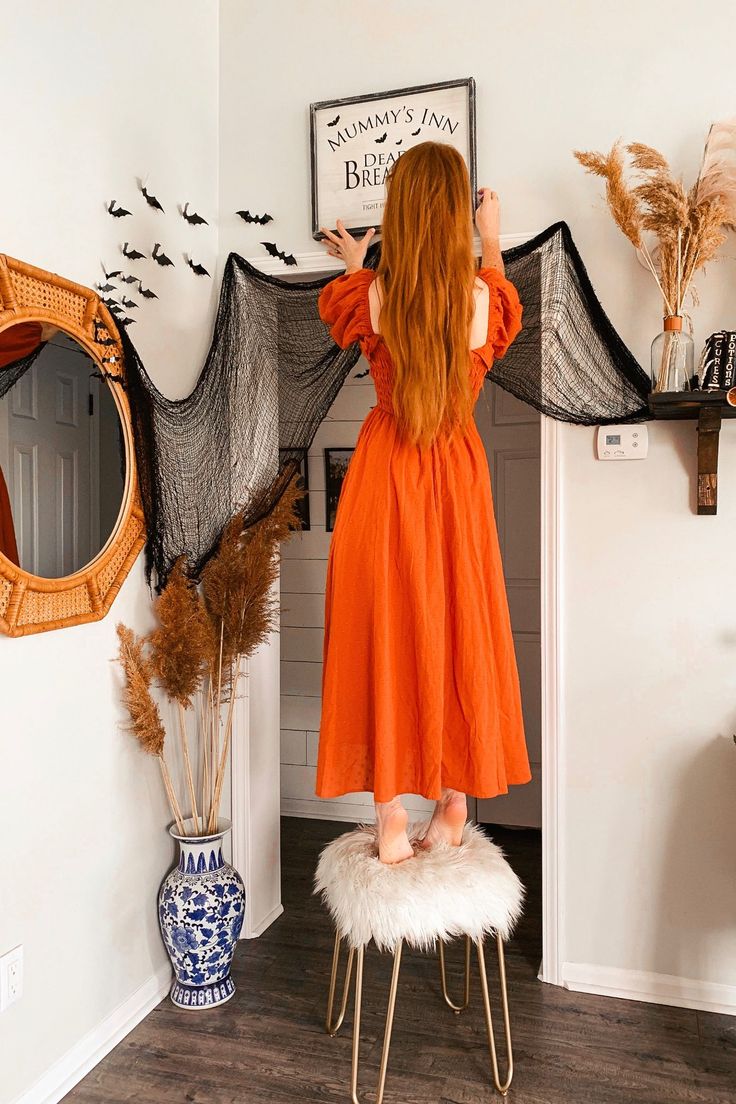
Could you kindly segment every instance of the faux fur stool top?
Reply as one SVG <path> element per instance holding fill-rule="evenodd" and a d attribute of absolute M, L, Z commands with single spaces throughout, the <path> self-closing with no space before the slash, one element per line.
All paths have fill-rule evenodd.
<path fill-rule="evenodd" d="M 315 875 L 315 891 L 321 894 L 331 914 L 338 933 L 356 948 L 373 940 L 380 950 L 393 950 L 402 938 L 411 946 L 427 951 L 438 941 L 468 934 L 474 942 L 494 932 L 507 940 L 522 910 L 524 887 L 498 848 L 478 827 L 466 823 L 460 847 L 439 844 L 427 849 L 417 849 L 414 857 L 394 865 L 383 864 L 378 858 L 376 828 L 364 825 L 335 839 L 322 850 Z M 412 826 L 409 839 L 414 843 L 425 834 L 428 821 Z"/>

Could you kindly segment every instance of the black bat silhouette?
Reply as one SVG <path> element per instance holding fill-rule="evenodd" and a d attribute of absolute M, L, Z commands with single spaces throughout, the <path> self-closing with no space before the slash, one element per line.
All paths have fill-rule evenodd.
<path fill-rule="evenodd" d="M 126 309 L 138 309 L 138 304 L 125 296 L 122 301 L 122 306 Z"/>
<path fill-rule="evenodd" d="M 146 299 L 154 299 L 158 298 L 156 293 L 149 289 L 143 288 L 142 284 L 139 283 L 139 291 L 140 295 Z"/>
<path fill-rule="evenodd" d="M 332 120 L 327 122 L 327 127 L 332 127 L 336 126 L 340 119 L 340 115 L 339 114 Z"/>
<path fill-rule="evenodd" d="M 116 290 L 114 285 L 108 282 L 103 285 L 97 285 L 99 291 L 103 293 L 108 293 L 111 291 Z"/>
<path fill-rule="evenodd" d="M 125 328 L 132 324 L 135 324 L 135 319 L 128 317 L 122 318 L 116 318 L 117 325 Z"/>
<path fill-rule="evenodd" d="M 103 272 L 107 281 L 109 281 L 119 277 L 123 274 L 120 270 L 116 270 L 109 273 L 105 271 L 103 266 Z"/>
<path fill-rule="evenodd" d="M 174 266 L 174 262 L 164 253 L 161 251 L 162 247 L 158 242 L 154 246 L 151 256 L 156 262 L 158 264 L 163 267 L 168 266 Z"/>
<path fill-rule="evenodd" d="M 412 136 L 416 136 L 420 133 L 421 129 L 421 127 L 417 128 L 414 132 L 410 132 Z"/>
<path fill-rule="evenodd" d="M 126 242 L 122 248 L 122 254 L 129 259 L 135 260 L 139 259 L 143 259 L 145 255 L 137 250 L 128 248 L 128 242 Z"/>
<path fill-rule="evenodd" d="M 132 275 L 121 275 L 120 278 L 123 282 L 130 284 L 133 283 L 140 282 L 138 276 Z"/>
<path fill-rule="evenodd" d="M 191 258 L 187 256 L 186 261 L 187 265 L 191 268 L 194 273 L 199 276 L 205 276 L 210 277 L 210 273 L 201 265 L 193 262 Z"/>
<path fill-rule="evenodd" d="M 107 347 L 108 346 L 113 346 L 117 344 L 116 340 L 112 338 L 100 339 L 96 339 L 98 345 Z"/>
<path fill-rule="evenodd" d="M 141 191 L 148 205 L 152 208 L 160 211 L 164 214 L 164 209 L 161 204 L 155 196 L 149 193 L 144 185 L 141 185 Z"/>
<path fill-rule="evenodd" d="M 387 132 L 383 132 L 385 133 L 380 137 L 374 140 L 376 144 L 379 144 L 385 142 L 387 138 Z"/>
<path fill-rule="evenodd" d="M 242 210 L 235 213 L 242 218 L 247 223 L 254 223 L 260 225 L 265 225 L 274 219 L 267 212 L 263 215 L 253 215 L 247 210 Z"/>
<path fill-rule="evenodd" d="M 108 206 L 107 210 L 113 217 L 118 218 L 131 215 L 131 212 L 119 206 L 115 207 L 117 201 L 113 198 Z"/>
<path fill-rule="evenodd" d="M 210 225 L 207 221 L 197 213 L 193 212 L 191 214 L 187 212 L 189 205 L 187 201 L 181 211 L 182 216 L 190 225 Z"/>
<path fill-rule="evenodd" d="M 120 309 L 120 304 L 115 300 L 108 297 L 103 299 L 103 303 L 113 312 Z"/>
<path fill-rule="evenodd" d="M 395 144 L 398 145 L 402 144 L 403 140 L 401 138 L 397 140 Z"/>
<path fill-rule="evenodd" d="M 297 262 L 293 254 L 288 254 L 284 251 L 279 250 L 275 243 L 269 242 L 261 242 L 269 254 L 283 261 L 284 264 L 291 266 L 297 265 Z"/>

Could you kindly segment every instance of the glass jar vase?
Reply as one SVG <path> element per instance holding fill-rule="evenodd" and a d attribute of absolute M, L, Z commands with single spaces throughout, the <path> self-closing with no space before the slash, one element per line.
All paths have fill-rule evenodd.
<path fill-rule="evenodd" d="M 656 336 L 651 347 L 651 367 L 652 389 L 653 393 L 687 391 L 691 389 L 694 367 L 694 344 L 692 336 L 683 330 L 683 319 L 681 315 L 670 315 L 664 317 L 663 332 Z"/>

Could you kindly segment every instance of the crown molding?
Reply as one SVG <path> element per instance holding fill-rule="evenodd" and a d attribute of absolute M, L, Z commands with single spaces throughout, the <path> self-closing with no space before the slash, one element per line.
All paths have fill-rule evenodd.
<path fill-rule="evenodd" d="M 290 276 L 298 277 L 302 275 L 316 276 L 339 272 L 344 266 L 321 250 L 310 251 L 293 254 L 297 262 L 296 266 L 286 266 L 277 258 L 266 257 L 262 255 L 245 257 L 249 264 L 270 276 Z M 500 235 L 501 249 L 507 249 L 523 243 L 533 237 L 534 233 Z M 475 254 L 480 256 L 480 243 L 475 241 Z"/>

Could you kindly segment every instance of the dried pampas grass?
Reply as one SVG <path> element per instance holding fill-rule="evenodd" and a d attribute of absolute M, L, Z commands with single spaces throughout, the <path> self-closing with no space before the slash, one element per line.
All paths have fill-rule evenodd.
<path fill-rule="evenodd" d="M 244 514 L 237 513 L 223 531 L 217 550 L 205 567 L 200 584 L 188 576 L 183 558 L 176 564 L 154 607 L 159 625 L 146 637 L 140 639 L 125 625 L 119 625 L 120 659 L 126 678 L 123 700 L 131 718 L 131 728 L 144 749 L 159 757 L 168 798 L 180 832 L 184 832 L 181 808 L 163 758 L 166 730 L 151 689 L 154 681 L 176 708 L 182 761 L 195 833 L 216 829 L 232 733 L 233 709 L 244 662 L 278 626 L 278 600 L 271 592 L 279 570 L 279 543 L 300 525 L 295 505 L 301 494 L 295 473 L 285 480 L 282 473 L 277 486 L 267 489 L 262 500 L 251 505 L 248 517 L 258 519 L 247 525 Z M 197 750 L 194 757 L 190 754 L 187 718 L 192 710 Z"/>
<path fill-rule="evenodd" d="M 574 156 L 586 170 L 606 179 L 606 198 L 614 220 L 637 250 L 656 281 L 663 300 L 665 314 L 681 315 L 687 293 L 698 302 L 692 281 L 694 274 L 712 259 L 725 240 L 727 230 L 736 227 L 736 120 L 729 121 L 711 126 L 697 180 L 689 190 L 673 174 L 665 157 L 653 147 L 640 143 L 631 143 L 625 147 L 639 181 L 631 188 L 626 182 L 626 167 L 618 140 L 609 154 L 575 151 Z M 645 234 L 652 234 L 657 244 L 648 247 Z"/>

